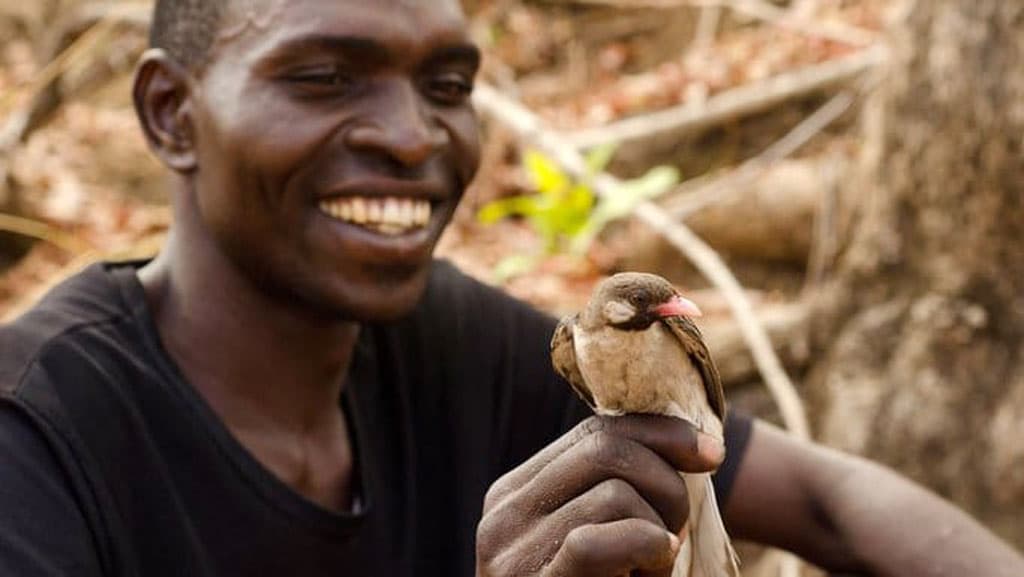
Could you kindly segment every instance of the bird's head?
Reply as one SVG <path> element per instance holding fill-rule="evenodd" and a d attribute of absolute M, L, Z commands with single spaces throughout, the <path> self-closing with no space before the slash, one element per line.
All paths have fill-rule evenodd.
<path fill-rule="evenodd" d="M 595 291 L 595 295 L 584 314 L 585 321 L 608 325 L 623 330 L 644 330 L 659 320 L 673 316 L 698 317 L 703 315 L 695 303 L 681 296 L 669 282 L 660 276 L 643 273 L 619 273 L 601 282 Z"/>

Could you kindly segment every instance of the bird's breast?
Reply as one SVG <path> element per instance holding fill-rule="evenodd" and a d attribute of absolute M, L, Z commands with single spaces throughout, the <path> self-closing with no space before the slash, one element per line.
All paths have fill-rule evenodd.
<path fill-rule="evenodd" d="M 580 371 L 594 397 L 598 412 L 607 414 L 644 413 L 664 414 L 687 419 L 701 429 L 713 434 L 721 435 L 721 424 L 710 407 L 701 375 L 675 336 L 659 322 L 642 331 L 627 331 L 606 327 L 593 331 L 574 329 L 575 350 Z"/>

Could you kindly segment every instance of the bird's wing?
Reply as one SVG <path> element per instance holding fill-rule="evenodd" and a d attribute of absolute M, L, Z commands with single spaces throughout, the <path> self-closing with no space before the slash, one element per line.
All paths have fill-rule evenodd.
<path fill-rule="evenodd" d="M 709 405 L 719 418 L 724 422 L 726 409 L 723 387 L 719 373 L 699 330 L 692 321 L 684 317 L 670 317 L 663 320 L 673 333 L 683 347 L 702 376 Z"/>
<path fill-rule="evenodd" d="M 580 397 L 594 410 L 596 406 L 593 396 L 589 390 L 577 363 L 573 333 L 577 320 L 577 315 L 564 317 L 559 323 L 555 331 L 550 344 L 552 364 L 557 373 L 563 377 Z"/>

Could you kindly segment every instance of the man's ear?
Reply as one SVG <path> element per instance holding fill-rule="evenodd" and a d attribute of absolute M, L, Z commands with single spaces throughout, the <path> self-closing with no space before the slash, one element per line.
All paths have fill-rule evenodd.
<path fill-rule="evenodd" d="M 143 54 L 135 74 L 133 90 L 133 101 L 140 124 L 152 150 L 168 168 L 181 173 L 193 172 L 197 167 L 197 158 L 194 139 L 195 135 L 191 80 L 189 72 L 161 49 L 151 49 Z"/>

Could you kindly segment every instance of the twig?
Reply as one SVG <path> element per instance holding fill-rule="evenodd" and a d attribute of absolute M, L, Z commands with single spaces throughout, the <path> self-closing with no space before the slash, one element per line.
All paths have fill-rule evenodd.
<path fill-rule="evenodd" d="M 778 405 L 787 428 L 796 436 L 803 439 L 809 438 L 809 429 L 803 404 L 773 349 L 765 330 L 758 320 L 751 304 L 738 281 L 715 251 L 689 230 L 686 226 L 674 221 L 667 213 L 653 203 L 647 202 L 636 207 L 634 215 L 660 233 L 692 261 L 695 265 L 723 294 L 730 306 L 769 390 Z M 560 136 L 548 130 L 532 112 L 486 85 L 480 85 L 475 92 L 475 102 L 481 111 L 511 128 L 522 139 L 532 143 L 547 154 L 575 177 L 588 180 L 598 196 L 607 196 L 619 188 L 619 181 L 604 172 L 592 177 L 582 156 Z"/>
<path fill-rule="evenodd" d="M 69 69 L 75 65 L 111 34 L 117 22 L 113 19 L 103 19 L 94 24 L 84 33 L 76 39 L 44 67 L 33 79 L 28 88 L 31 97 L 30 102 L 34 103 L 38 96 Z M 0 150 L 4 150 L 25 138 L 32 109 L 31 105 L 27 110 L 14 112 L 8 119 L 0 135 Z M 0 110 L 7 107 L 17 93 L 11 92 L 0 103 Z"/>
<path fill-rule="evenodd" d="M 727 8 L 733 11 L 806 36 L 825 39 L 853 46 L 866 46 L 872 43 L 877 36 L 874 32 L 845 23 L 811 20 L 807 18 L 797 18 L 791 13 L 764 0 L 571 0 L 573 3 L 623 8 L 661 8 L 666 9 L 682 7 L 705 7 L 709 6 Z"/>
<path fill-rule="evenodd" d="M 886 54 L 885 48 L 875 47 L 848 56 L 729 90 L 713 97 L 700 107 L 682 105 L 612 123 L 602 127 L 582 130 L 567 134 L 562 140 L 570 146 L 582 149 L 595 147 L 613 142 L 625 146 L 656 137 L 670 137 L 675 138 L 773 107 L 780 103 L 820 91 L 832 86 L 847 82 L 882 62 Z"/>
<path fill-rule="evenodd" d="M 873 43 L 877 37 L 876 33 L 854 26 L 839 22 L 814 20 L 809 18 L 810 14 L 794 13 L 782 9 L 764 0 L 724 0 L 727 5 L 735 11 L 764 21 L 780 28 L 808 36 L 821 38 L 853 46 L 867 46 Z"/>
<path fill-rule="evenodd" d="M 33 79 L 27 90 L 31 96 L 27 108 L 11 113 L 0 131 L 0 153 L 5 152 L 18 143 L 25 141 L 32 132 L 44 125 L 49 117 L 60 108 L 61 99 L 54 87 L 60 78 L 91 53 L 120 25 L 145 29 L 148 25 L 152 8 L 148 3 L 127 2 L 118 4 L 102 3 L 86 4 L 76 9 L 73 15 L 62 20 L 58 33 L 57 46 L 53 49 L 56 53 L 45 67 Z M 13 90 L 0 104 L 0 112 L 7 108 L 8 99 L 12 99 L 19 93 Z M 74 37 L 81 30 L 85 31 Z"/>
<path fill-rule="evenodd" d="M 803 290 L 805 294 L 821 286 L 836 254 L 837 246 L 837 228 L 838 212 L 839 180 L 837 175 L 839 160 L 833 158 L 826 164 L 825 190 L 815 216 L 814 229 Z"/>
<path fill-rule="evenodd" d="M 843 92 L 835 96 L 796 126 L 781 139 L 774 143 L 757 156 L 744 162 L 737 168 L 725 175 L 706 179 L 702 178 L 683 183 L 666 197 L 665 208 L 674 218 L 683 219 L 714 203 L 718 203 L 743 190 L 748 184 L 780 161 L 791 155 L 844 114 L 854 104 L 854 95 L 850 92 Z"/>
<path fill-rule="evenodd" d="M 700 51 L 708 49 L 714 42 L 717 35 L 721 20 L 723 9 L 719 6 L 712 6 L 708 5 L 701 8 L 694 40 L 690 48 L 693 51 Z"/>
<path fill-rule="evenodd" d="M 0 213 L 0 231 L 16 234 L 50 243 L 68 252 L 76 255 L 88 252 L 91 248 L 88 243 L 72 235 L 62 232 L 43 222 L 7 214 Z"/>
<path fill-rule="evenodd" d="M 789 370 L 798 370 L 807 366 L 809 359 L 808 337 L 812 310 L 807 301 L 799 301 L 762 307 L 757 312 L 759 321 L 767 332 L 785 367 Z M 758 368 L 751 355 L 740 327 L 734 318 L 704 323 L 701 328 L 708 345 L 715 354 L 715 359 L 724 385 L 727 389 L 750 381 L 758 376 Z"/>

